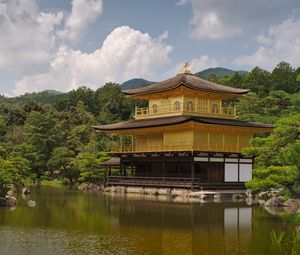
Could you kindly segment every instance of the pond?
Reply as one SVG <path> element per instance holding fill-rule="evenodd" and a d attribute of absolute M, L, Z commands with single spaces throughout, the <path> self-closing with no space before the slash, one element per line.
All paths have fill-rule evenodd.
<path fill-rule="evenodd" d="M 244 202 L 236 203 L 230 201 L 219 203 L 210 202 L 204 203 L 195 202 L 189 203 L 169 201 L 165 198 L 151 198 L 139 195 L 117 195 L 78 191 L 60 187 L 42 187 L 33 189 L 29 199 L 35 200 L 38 204 L 32 208 L 27 206 L 28 197 L 18 197 L 18 206 L 14 209 L 0 208 L 0 254 L 7 255 L 38 255 L 99 254 L 192 254 L 214 255 L 231 254 L 300 254 L 298 248 L 290 249 L 282 249 L 271 241 L 271 233 L 275 231 L 279 233 L 283 231 L 288 233 L 294 231 L 295 225 L 270 214 L 261 207 L 248 205 Z"/>

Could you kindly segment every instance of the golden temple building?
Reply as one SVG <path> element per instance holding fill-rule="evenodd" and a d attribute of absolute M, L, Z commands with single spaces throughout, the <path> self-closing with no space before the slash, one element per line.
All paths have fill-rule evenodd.
<path fill-rule="evenodd" d="M 120 144 L 108 152 L 113 158 L 109 161 L 114 165 L 120 164 L 120 174 L 116 176 L 109 174 L 107 184 L 112 185 L 187 188 L 243 188 L 246 181 L 249 181 L 252 177 L 253 158 L 242 154 L 243 149 L 249 146 L 250 139 L 257 133 L 272 132 L 273 125 L 243 121 L 236 118 L 235 108 L 232 104 L 233 100 L 247 94 L 249 90 L 233 88 L 205 80 L 193 75 L 188 69 L 188 64 L 184 64 L 185 69 L 174 77 L 148 86 L 124 91 L 122 92 L 132 99 L 147 100 L 149 106 L 142 108 L 135 108 L 134 120 L 108 125 L 93 126 L 97 130 L 112 134 L 117 134 L 121 137 L 130 137 L 130 143 L 121 138 Z"/>

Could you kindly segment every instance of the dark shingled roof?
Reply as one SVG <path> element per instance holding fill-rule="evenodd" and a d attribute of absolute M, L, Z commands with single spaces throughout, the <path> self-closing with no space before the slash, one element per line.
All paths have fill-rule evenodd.
<path fill-rule="evenodd" d="M 120 164 L 120 158 L 116 157 L 113 157 L 108 160 L 101 163 L 102 166 L 119 166 Z"/>
<path fill-rule="evenodd" d="M 273 128 L 274 126 L 269 124 L 265 124 L 245 121 L 233 119 L 226 119 L 214 118 L 194 116 L 184 115 L 180 115 L 178 116 L 164 117 L 148 119 L 138 120 L 132 120 L 124 122 L 116 123 L 117 124 L 104 125 L 92 126 L 97 130 L 106 131 L 121 130 L 132 129 L 152 127 L 174 125 L 191 121 L 195 121 L 199 123 L 208 124 L 220 125 L 233 126 L 250 127 L 257 128 Z"/>
<path fill-rule="evenodd" d="M 245 94 L 251 90 L 233 88 L 208 81 L 198 77 L 191 74 L 179 74 L 174 77 L 160 82 L 154 83 L 148 86 L 129 90 L 122 91 L 127 95 L 140 95 L 159 92 L 168 90 L 173 89 L 181 85 L 183 85 L 192 89 L 200 90 L 201 91 L 220 92 L 234 94 Z"/>

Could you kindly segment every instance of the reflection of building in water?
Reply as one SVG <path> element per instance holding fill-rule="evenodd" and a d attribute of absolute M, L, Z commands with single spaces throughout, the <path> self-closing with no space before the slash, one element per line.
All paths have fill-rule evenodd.
<path fill-rule="evenodd" d="M 121 229 L 127 235 L 136 236 L 134 247 L 134 254 L 144 254 L 145 251 L 153 251 L 157 254 L 216 254 L 220 255 L 225 254 L 242 254 L 247 251 L 252 237 L 252 208 L 245 204 L 227 203 L 184 204 L 179 204 L 143 201 L 127 201 L 122 208 L 118 215 Z"/>
<path fill-rule="evenodd" d="M 216 208 L 213 206 L 206 209 L 201 208 L 201 212 L 196 214 L 198 219 L 194 221 L 193 232 L 193 253 L 198 254 L 240 254 L 246 251 L 251 240 L 252 232 L 251 234 L 252 226 L 252 208 L 244 206 L 238 207 L 232 204 L 233 205 L 226 205 L 223 207 L 218 207 Z"/>
<path fill-rule="evenodd" d="M 234 247 L 239 247 L 239 250 L 244 251 L 247 247 L 251 238 L 252 222 L 252 208 L 251 207 L 247 208 L 231 208 L 225 209 L 224 214 L 225 223 L 224 221 L 225 237 L 225 249 L 228 254 L 234 254 L 236 251 Z"/>

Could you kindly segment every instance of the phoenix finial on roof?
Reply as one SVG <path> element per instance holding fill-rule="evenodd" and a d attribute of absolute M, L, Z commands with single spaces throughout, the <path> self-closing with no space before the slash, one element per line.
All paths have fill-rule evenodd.
<path fill-rule="evenodd" d="M 183 66 L 185 68 L 179 73 L 184 74 L 191 74 L 190 69 L 189 71 L 190 64 L 187 62 L 185 62 Z"/>

